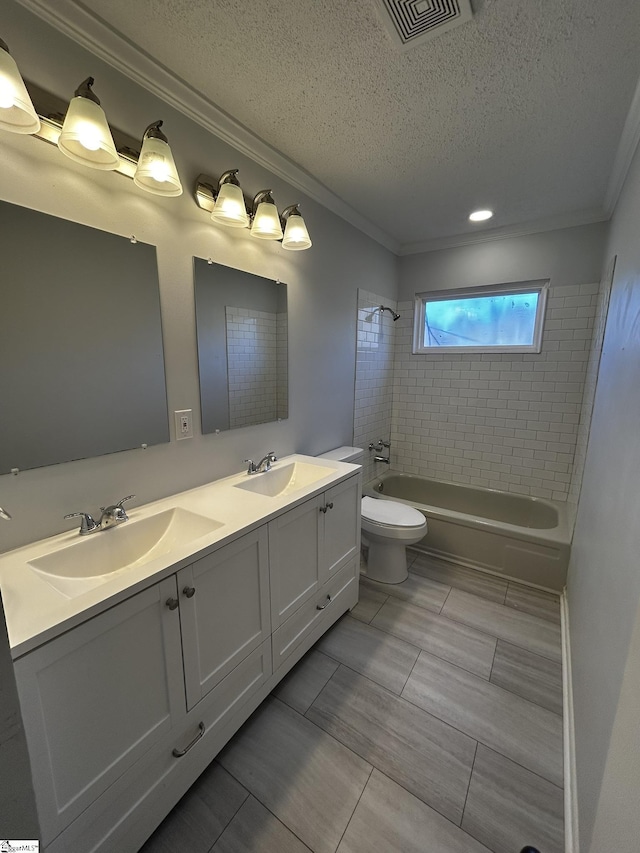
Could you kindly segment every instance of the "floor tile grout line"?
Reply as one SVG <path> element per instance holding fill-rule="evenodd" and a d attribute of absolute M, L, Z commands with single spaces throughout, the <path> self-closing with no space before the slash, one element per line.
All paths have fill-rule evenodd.
<path fill-rule="evenodd" d="M 472 779 L 476 761 L 478 752 L 479 741 L 476 741 L 476 746 L 475 748 L 473 761 L 471 767 L 467 789 L 463 806 L 460 827 L 462 830 L 462 824 L 464 820 L 464 816 L 465 812 L 470 789 Z"/>
<path fill-rule="evenodd" d="M 411 599 L 388 593 L 386 598 L 390 598 L 411 604 L 429 612 L 437 612 L 441 615 L 448 617 L 442 611 L 446 605 L 453 589 L 455 589 L 479 599 L 483 602 L 489 602 L 507 608 L 508 611 L 522 614 L 535 619 L 541 620 L 542 623 L 559 626 L 559 623 L 554 620 L 546 618 L 512 606 L 482 596 L 459 587 L 451 586 L 444 602 L 439 611 L 421 605 Z M 460 620 L 450 620 L 454 622 Z M 463 622 L 460 624 L 468 624 Z M 386 603 L 384 602 L 381 607 Z M 469 627 L 475 627 L 470 625 Z"/>
<path fill-rule="evenodd" d="M 452 662 L 447 659 L 440 656 L 431 651 L 427 650 L 422 647 L 410 642 L 402 637 L 392 632 L 373 624 L 369 623 L 371 627 L 376 629 L 382 633 L 401 641 L 414 648 L 420 652 L 425 652 L 442 661 L 451 664 L 452 666 L 456 666 L 464 671 L 476 676 L 488 682 L 489 678 L 485 678 L 477 672 L 468 669 Z M 346 666 L 351 669 L 348 665 L 334 657 L 323 651 L 322 653 L 341 664 Z M 484 634 L 484 636 L 497 640 L 499 638 L 492 637 L 492 635 Z M 365 675 L 363 673 L 359 673 L 356 669 L 352 671 L 356 672 L 361 675 Z M 415 665 L 415 663 L 412 668 L 412 672 Z M 455 623 L 458 624 L 466 624 L 464 623 Z M 369 680 L 374 681 L 370 677 Z M 455 620 L 449 620 L 453 622 Z M 368 675 L 363 677 L 369 677 Z"/>
<path fill-rule="evenodd" d="M 438 615 L 442 615 L 442 611 L 446 604 L 452 591 L 453 587 L 451 585 L 443 603 L 438 612 Z"/>
<path fill-rule="evenodd" d="M 290 827 L 281 819 L 264 803 L 260 799 L 256 794 L 250 791 L 247 791 L 247 796 L 241 805 L 234 814 L 232 819 L 228 822 L 223 831 L 221 832 L 211 848 L 209 849 L 208 853 L 212 853 L 213 849 L 218 842 L 229 827 L 232 821 L 237 815 L 248 799 L 252 797 L 277 821 L 289 832 L 297 838 L 304 847 L 312 853 L 313 853 L 312 849 L 298 836 L 294 830 Z M 228 771 L 227 771 L 242 787 L 246 787 Z"/>
<path fill-rule="evenodd" d="M 488 678 L 489 683 L 495 683 L 491 681 L 491 677 L 493 673 L 494 666 L 497 653 L 497 647 L 500 640 L 499 638 L 496 638 L 496 642 L 495 646 L 491 665 Z"/>
<path fill-rule="evenodd" d="M 553 711 L 552 711 L 539 703 L 525 697 L 515 691 L 491 681 L 491 676 L 493 672 L 493 668 L 497 651 L 497 642 L 503 642 L 520 649 L 533 655 L 535 655 L 548 662 L 561 665 L 561 661 L 557 661 L 523 646 L 520 646 L 511 640 L 505 640 L 503 639 L 479 630 L 465 622 L 459 622 L 461 621 L 451 619 L 450 617 L 443 614 L 435 614 L 440 616 L 455 624 L 463 625 L 467 627 L 471 628 L 486 637 L 496 641 L 496 645 L 494 650 L 491 667 L 488 676 L 486 677 L 473 670 L 467 668 L 453 662 L 429 650 L 410 642 L 403 637 L 390 631 L 380 627 L 380 626 L 373 624 L 373 620 L 369 623 L 362 623 L 367 624 L 371 627 L 376 629 L 381 632 L 400 640 L 415 648 L 418 648 L 420 652 L 425 652 L 446 663 L 456 667 L 489 683 L 523 699 L 525 699 L 535 706 L 548 710 L 552 713 L 558 713 Z M 343 664 L 343 662 L 323 651 L 322 653 L 341 664 Z M 427 613 L 432 613 L 433 611 L 426 610 L 426 608 L 419 607 L 423 610 Z M 415 662 L 411 671 L 412 673 L 415 666 Z M 408 680 L 409 676 L 405 682 L 405 687 Z M 407 604 L 411 604 L 411 602 L 403 602 Z M 417 607 L 420 605 L 411 605 Z M 355 670 L 353 671 L 357 672 L 359 671 Z M 363 673 L 357 673 L 363 675 Z"/>
<path fill-rule="evenodd" d="M 353 818 L 356 810 L 361 800 L 368 785 L 370 780 L 373 773 L 376 769 L 375 765 L 371 764 L 371 770 L 356 803 L 343 832 L 340 838 L 336 847 L 336 851 L 338 850 Z"/>
<path fill-rule="evenodd" d="M 483 572 L 479 569 L 472 568 L 452 562 L 446 566 L 443 566 L 444 570 L 450 567 L 454 570 L 462 569 L 472 573 L 476 573 L 481 579 L 493 579 L 497 584 L 506 583 L 504 595 L 506 599 L 510 587 L 514 587 L 528 593 L 539 594 L 554 599 L 560 599 L 560 593 L 556 593 L 552 591 L 531 586 L 503 577 Z M 443 584 L 443 581 L 423 575 L 418 572 L 411 572 Z M 417 558 L 413 560 L 409 571 L 411 571 Z M 465 589 L 452 583 L 451 585 L 459 589 Z M 422 555 L 429 559 L 427 553 L 419 552 Z"/>
<path fill-rule="evenodd" d="M 555 712 L 551 711 L 538 703 L 511 690 L 487 679 L 459 665 L 438 656 L 427 650 L 421 649 L 421 654 L 423 653 L 429 655 L 434 658 L 460 670 L 465 673 L 469 674 L 478 678 L 484 682 L 499 690 L 510 694 L 517 697 L 533 706 L 549 712 L 555 714 Z M 402 698 L 407 698 L 400 694 Z M 407 699 L 410 703 L 412 701 Z M 556 716 L 562 716 L 557 714 L 556 714 Z"/>
<path fill-rule="evenodd" d="M 405 787 L 403 784 L 395 779 L 387 772 L 362 755 L 357 751 L 351 747 L 346 745 L 343 741 L 323 728 L 304 714 L 305 718 L 317 728 L 326 735 L 330 737 L 343 747 L 351 752 L 363 761 L 372 767 L 372 771 L 376 770 L 389 779 L 426 806 L 431 809 L 454 825 L 460 828 L 460 826 L 453 821 L 436 807 L 422 799 L 419 795 Z M 449 723 L 426 711 L 408 700 L 404 700 L 428 716 L 436 720 L 469 739 L 478 743 L 476 739 L 470 736 L 453 726 Z M 393 693 L 380 685 L 373 683 L 390 693 L 391 696 L 397 699 L 404 698 Z M 367 678 L 349 668 L 347 665 L 340 664 L 358 676 L 363 678 Z"/>
<path fill-rule="evenodd" d="M 562 791 L 564 790 L 564 786 L 560 785 L 544 776 L 540 773 L 515 760 L 513 757 L 506 755 L 494 746 L 487 744 L 482 740 L 475 736 L 470 734 L 454 725 L 449 721 L 445 720 L 430 712 L 413 702 L 408 698 L 401 695 L 400 698 L 432 717 L 433 717 L 458 732 L 473 740 L 518 766 Z"/>

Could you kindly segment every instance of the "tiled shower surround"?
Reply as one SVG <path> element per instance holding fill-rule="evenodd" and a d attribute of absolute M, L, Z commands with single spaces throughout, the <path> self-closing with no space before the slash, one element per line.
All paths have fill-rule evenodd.
<path fill-rule="evenodd" d="M 396 309 L 402 317 L 394 324 L 389 316 L 390 333 L 396 337 L 392 372 L 386 365 L 387 338 L 383 354 L 366 355 L 366 331 L 359 299 L 356 405 L 354 441 L 365 448 L 385 423 L 382 410 L 389 390 L 382 387 L 382 379 L 392 375 L 392 414 L 391 433 L 392 469 L 450 482 L 457 482 L 563 501 L 569 498 L 586 374 L 592 348 L 602 342 L 592 342 L 599 284 L 584 284 L 549 289 L 542 348 L 540 354 L 412 354 L 413 301 L 399 302 Z M 386 470 L 386 466 L 370 462 L 364 472 L 366 481 Z M 378 298 L 366 293 L 374 304 Z"/>
<path fill-rule="evenodd" d="M 367 450 L 369 443 L 380 438 L 388 441 L 390 437 L 393 399 L 393 375 L 395 324 L 389 312 L 380 312 L 380 306 L 384 305 L 396 311 L 396 303 L 388 299 L 359 289 L 358 296 L 357 341 L 354 432 L 354 446 L 366 448 L 363 466 L 363 482 L 367 482 L 387 466 L 382 463 L 374 463 L 373 459 L 376 454 Z"/>

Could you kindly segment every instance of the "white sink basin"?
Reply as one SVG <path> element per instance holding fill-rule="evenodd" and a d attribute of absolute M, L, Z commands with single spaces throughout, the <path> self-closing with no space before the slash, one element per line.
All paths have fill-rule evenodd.
<path fill-rule="evenodd" d="M 173 508 L 145 518 L 124 522 L 116 527 L 80 538 L 71 544 L 52 553 L 34 559 L 28 564 L 53 587 L 67 597 L 74 597 L 107 581 L 116 573 L 142 565 L 213 532 L 223 526 L 221 522 L 180 508 Z"/>
<path fill-rule="evenodd" d="M 258 494 L 273 497 L 285 496 L 307 487 L 335 472 L 333 468 L 296 461 L 263 473 L 249 476 L 243 482 L 237 483 L 235 487 Z"/>

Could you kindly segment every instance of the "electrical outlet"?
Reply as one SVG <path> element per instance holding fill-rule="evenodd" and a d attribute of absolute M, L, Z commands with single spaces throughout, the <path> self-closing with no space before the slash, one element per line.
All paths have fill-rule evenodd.
<path fill-rule="evenodd" d="M 186 410 L 178 410 L 174 412 L 176 433 L 176 439 L 179 440 L 193 438 L 193 425 L 192 412 L 191 408 Z"/>

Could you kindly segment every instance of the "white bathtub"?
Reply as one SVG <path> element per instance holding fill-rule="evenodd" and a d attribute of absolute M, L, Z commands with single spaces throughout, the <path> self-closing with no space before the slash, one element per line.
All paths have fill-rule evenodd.
<path fill-rule="evenodd" d="M 571 534 L 567 509 L 564 504 L 500 491 L 440 482 L 417 476 L 389 471 L 367 484 L 362 493 L 375 497 L 408 503 L 421 511 L 428 518 L 428 532 L 416 547 L 435 556 L 551 590 L 561 591 L 565 584 L 570 550 Z"/>

